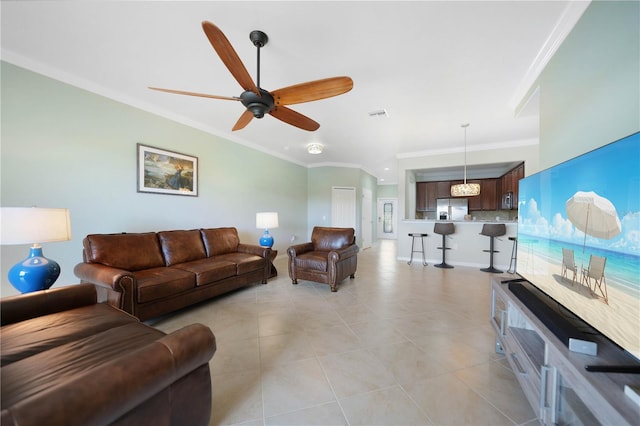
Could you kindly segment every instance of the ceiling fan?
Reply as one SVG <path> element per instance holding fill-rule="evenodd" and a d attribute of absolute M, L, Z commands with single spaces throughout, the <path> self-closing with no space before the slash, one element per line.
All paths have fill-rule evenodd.
<path fill-rule="evenodd" d="M 317 130 L 320 126 L 317 122 L 287 107 L 289 105 L 314 101 L 340 95 L 351 90 L 353 86 L 352 78 L 344 76 L 329 78 L 302 83 L 282 88 L 270 92 L 260 87 L 260 49 L 268 43 L 268 37 L 264 32 L 256 30 L 250 33 L 250 39 L 257 49 L 257 85 L 253 80 L 234 49 L 222 31 L 211 22 L 203 21 L 202 27 L 211 44 L 232 75 L 244 90 L 240 97 L 229 97 L 153 87 L 149 89 L 170 93 L 226 100 L 240 101 L 247 108 L 232 128 L 233 131 L 242 129 L 254 118 L 262 118 L 266 113 L 284 122 L 304 130 L 311 131 Z"/>

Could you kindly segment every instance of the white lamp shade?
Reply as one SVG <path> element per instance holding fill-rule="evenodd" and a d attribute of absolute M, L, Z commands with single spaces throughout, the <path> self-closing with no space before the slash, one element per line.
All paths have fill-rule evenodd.
<path fill-rule="evenodd" d="M 67 241 L 71 239 L 71 231 L 69 210 L 60 208 L 38 208 L 2 207 L 0 211 L 1 228 L 0 229 L 0 241 L 2 245 L 34 244 L 48 242 Z"/>
<path fill-rule="evenodd" d="M 256 228 L 263 229 L 271 229 L 279 227 L 278 220 L 278 212 L 257 212 L 256 215 Z"/>

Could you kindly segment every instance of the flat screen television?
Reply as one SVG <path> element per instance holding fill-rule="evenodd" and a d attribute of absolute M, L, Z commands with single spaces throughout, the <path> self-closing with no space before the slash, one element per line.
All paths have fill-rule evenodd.
<path fill-rule="evenodd" d="M 518 199 L 518 220 L 517 273 L 529 282 L 593 328 L 640 360 L 640 132 L 639 132 L 520 180 Z"/>

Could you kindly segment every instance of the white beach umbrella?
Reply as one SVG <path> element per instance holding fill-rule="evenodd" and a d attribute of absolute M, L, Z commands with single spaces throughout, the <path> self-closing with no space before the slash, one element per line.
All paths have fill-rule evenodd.
<path fill-rule="evenodd" d="M 610 239 L 621 233 L 621 224 L 614 205 L 607 199 L 592 191 L 588 192 L 578 191 L 566 202 L 566 212 L 568 218 L 575 227 L 585 233 L 585 240 L 587 235 L 597 238 L 606 239 Z"/>

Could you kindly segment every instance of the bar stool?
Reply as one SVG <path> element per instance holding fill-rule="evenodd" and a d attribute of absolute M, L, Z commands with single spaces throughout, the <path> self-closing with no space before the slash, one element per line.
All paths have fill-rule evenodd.
<path fill-rule="evenodd" d="M 517 237 L 508 237 L 509 240 L 513 242 L 511 258 L 509 268 L 507 272 L 513 274 L 517 273 L 516 272 L 517 262 L 517 248 L 518 242 Z"/>
<path fill-rule="evenodd" d="M 428 236 L 428 234 L 424 233 L 409 233 L 408 236 L 412 237 L 411 255 L 410 260 L 407 265 L 411 265 L 413 260 L 413 254 L 416 253 L 422 253 L 423 265 L 423 266 L 427 266 L 427 263 L 425 259 L 424 238 Z M 420 238 L 422 250 L 415 250 L 415 242 L 416 238 Z"/>
<path fill-rule="evenodd" d="M 506 228 L 505 224 L 484 224 L 480 235 L 482 235 L 490 237 L 490 250 L 482 250 L 490 253 L 490 264 L 488 268 L 482 268 L 481 271 L 493 273 L 500 273 L 504 272 L 493 267 L 493 254 L 499 251 L 494 250 L 494 238 L 506 234 Z"/>
<path fill-rule="evenodd" d="M 442 246 L 436 248 L 442 250 L 442 263 L 434 265 L 435 267 L 442 268 L 453 268 L 453 266 L 446 263 L 445 258 L 445 252 L 451 248 L 446 247 L 446 236 L 455 233 L 455 227 L 453 223 L 435 223 L 434 228 L 434 233 L 442 235 Z"/>

